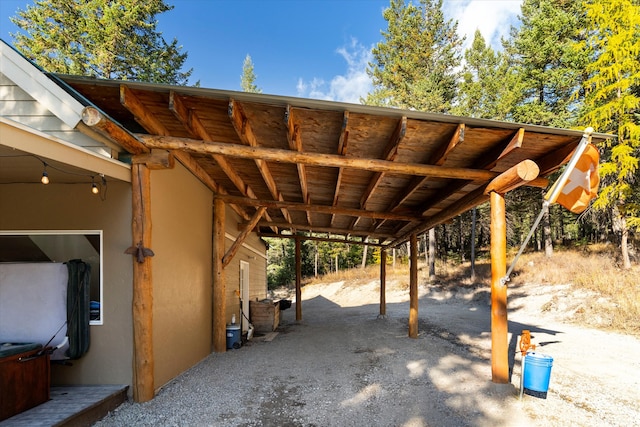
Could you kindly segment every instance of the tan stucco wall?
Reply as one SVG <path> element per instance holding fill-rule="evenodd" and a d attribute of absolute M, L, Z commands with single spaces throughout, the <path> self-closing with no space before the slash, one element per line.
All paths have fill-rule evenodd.
<path fill-rule="evenodd" d="M 266 265 L 266 247 L 264 242 L 258 237 L 256 233 L 251 233 L 246 238 L 243 245 L 229 264 L 225 269 L 226 285 L 226 323 L 230 323 L 233 313 L 238 320 L 240 317 L 240 300 L 235 292 L 240 290 L 240 260 L 249 262 L 249 291 L 250 300 L 260 300 L 266 298 L 267 294 Z M 229 249 L 241 231 L 238 230 L 238 225 L 244 221 L 228 206 L 225 213 L 226 233 L 226 249 Z"/>
<path fill-rule="evenodd" d="M 91 325 L 90 330 L 91 345 L 87 355 L 73 362 L 73 366 L 52 365 L 52 384 L 132 384 L 132 327 L 131 302 L 132 264 L 131 255 L 124 255 L 124 250 L 131 245 L 131 197 L 130 184 L 110 181 L 105 201 L 90 193 L 88 185 L 40 184 L 9 184 L 0 186 L 0 230 L 103 230 L 103 304 L 104 316 L 103 325 Z"/>
<path fill-rule="evenodd" d="M 155 386 L 158 388 L 208 355 L 211 349 L 212 331 L 212 232 L 213 194 L 181 165 L 177 163 L 174 169 L 151 171 L 152 248 L 154 252 L 152 273 L 153 283 L 153 333 L 155 369 Z"/>

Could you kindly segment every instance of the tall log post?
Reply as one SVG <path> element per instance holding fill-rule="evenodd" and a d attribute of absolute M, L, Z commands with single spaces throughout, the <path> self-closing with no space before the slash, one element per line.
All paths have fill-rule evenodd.
<path fill-rule="evenodd" d="M 417 266 L 418 262 L 417 257 L 417 238 L 416 234 L 412 234 L 410 238 L 410 303 L 409 326 L 409 338 L 417 338 L 418 334 L 418 297 L 417 280 L 418 282 L 417 274 L 418 270 Z"/>
<path fill-rule="evenodd" d="M 154 382 L 153 326 L 153 297 L 152 274 L 152 258 L 143 256 L 141 263 L 138 258 L 133 257 L 133 296 L 132 307 L 134 343 L 133 396 L 135 401 L 141 403 L 153 399 L 155 391 Z M 150 171 L 144 164 L 133 164 L 132 169 L 132 227 L 133 247 L 140 245 L 144 248 L 151 248 L 151 238 Z"/>
<path fill-rule="evenodd" d="M 502 280 L 506 274 L 506 219 L 505 200 L 503 195 L 497 192 L 491 192 L 490 196 L 491 212 L 491 223 L 490 227 L 491 235 L 491 269 L 492 273 L 491 288 L 491 319 L 492 359 L 492 383 L 509 383 L 508 346 L 507 303 L 507 286 L 503 284 Z"/>
<path fill-rule="evenodd" d="M 379 317 L 386 317 L 386 270 L 387 254 L 386 249 L 381 249 L 380 258 L 380 304 Z"/>
<path fill-rule="evenodd" d="M 212 332 L 213 334 L 213 350 L 218 353 L 226 351 L 226 279 L 224 271 L 223 260 L 225 252 L 225 203 L 217 197 L 214 201 L 213 238 L 213 290 L 212 294 L 213 316 Z"/>
<path fill-rule="evenodd" d="M 302 321 L 301 293 L 301 243 L 299 238 L 295 238 L 295 255 L 296 277 L 296 321 Z"/>

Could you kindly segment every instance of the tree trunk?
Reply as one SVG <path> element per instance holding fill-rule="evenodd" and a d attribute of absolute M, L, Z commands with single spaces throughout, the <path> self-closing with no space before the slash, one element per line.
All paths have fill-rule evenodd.
<path fill-rule="evenodd" d="M 553 245 L 551 235 L 550 209 L 548 204 L 544 202 L 543 207 L 544 212 L 543 219 L 543 231 L 545 250 L 545 256 L 548 258 L 552 257 L 553 253 Z"/>
<path fill-rule="evenodd" d="M 314 277 L 318 278 L 318 266 L 319 258 L 318 245 L 316 241 L 315 246 L 315 254 L 314 273 Z"/>
<path fill-rule="evenodd" d="M 362 258 L 361 268 L 364 269 L 366 265 L 367 255 L 368 249 L 368 245 L 364 245 L 363 249 L 363 253 Z M 365 238 L 365 242 L 369 239 L 367 238 L 369 237 Z"/>
<path fill-rule="evenodd" d="M 435 268 L 435 259 L 436 243 L 435 228 L 430 228 L 429 231 L 429 244 L 428 255 L 429 259 L 428 263 L 429 267 L 429 280 L 434 281 L 436 277 Z"/>
<path fill-rule="evenodd" d="M 624 269 L 630 269 L 631 265 L 628 247 L 628 229 L 626 219 L 626 215 L 623 213 L 616 207 L 614 210 L 614 214 L 617 221 L 617 227 L 620 233 L 620 244 L 623 266 Z"/>

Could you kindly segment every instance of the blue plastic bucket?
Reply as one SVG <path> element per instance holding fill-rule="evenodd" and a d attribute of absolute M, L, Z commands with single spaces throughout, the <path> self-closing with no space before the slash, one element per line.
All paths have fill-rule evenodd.
<path fill-rule="evenodd" d="M 553 358 L 547 355 L 531 352 L 526 355 L 524 368 L 523 381 L 523 387 L 526 389 L 538 392 L 547 393 L 549 385 L 551 369 L 553 364 Z"/>
<path fill-rule="evenodd" d="M 236 349 L 240 348 L 241 344 L 241 338 L 240 325 L 236 324 L 231 324 L 226 326 L 226 343 L 227 349 Z"/>

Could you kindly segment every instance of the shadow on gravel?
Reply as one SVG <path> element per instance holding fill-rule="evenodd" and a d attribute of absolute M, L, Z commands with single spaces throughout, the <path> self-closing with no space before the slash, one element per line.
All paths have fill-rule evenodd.
<path fill-rule="evenodd" d="M 282 326 L 288 333 L 274 340 L 264 356 L 278 366 L 274 371 L 287 370 L 289 376 L 273 378 L 272 389 L 256 388 L 255 393 L 266 393 L 266 398 L 257 410 L 256 419 L 238 425 L 291 426 L 330 426 L 355 425 L 412 426 L 449 425 L 462 426 L 513 424 L 513 415 L 506 407 L 514 403 L 517 392 L 512 385 L 491 384 L 490 337 L 489 308 L 471 312 L 467 307 L 425 297 L 420 300 L 420 308 L 426 315 L 419 317 L 419 339 L 407 338 L 408 320 L 408 303 L 387 304 L 387 319 L 378 319 L 379 305 L 371 304 L 354 307 L 343 307 L 320 295 L 302 302 L 303 321 L 295 322 L 295 310 L 282 313 Z M 511 323 L 509 327 L 515 338 L 524 328 L 534 332 L 542 329 L 535 326 Z M 447 327 L 448 319 L 473 313 L 473 319 Z M 265 352 L 267 344 L 257 343 L 250 350 Z M 485 343 L 481 346 L 463 337 L 476 337 Z M 510 347 L 510 354 L 514 354 L 515 340 Z M 438 314 L 437 322 L 432 321 L 432 314 Z"/>

